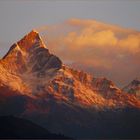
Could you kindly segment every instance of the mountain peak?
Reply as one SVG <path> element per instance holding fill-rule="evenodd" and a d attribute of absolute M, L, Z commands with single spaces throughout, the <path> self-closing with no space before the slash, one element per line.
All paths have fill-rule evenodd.
<path fill-rule="evenodd" d="M 23 50 L 29 51 L 33 48 L 36 47 L 34 48 L 38 47 L 41 47 L 46 48 L 46 47 L 41 38 L 39 34 L 36 30 L 32 30 L 31 32 L 24 36 L 21 40 L 17 42 L 18 46 Z"/>
<path fill-rule="evenodd" d="M 26 39 L 31 38 L 29 39 L 34 39 L 38 38 L 41 39 L 40 35 L 39 37 L 39 32 L 36 30 L 34 29 L 32 30 L 27 34 L 23 37 L 23 39 L 26 38 Z M 22 40 L 22 39 L 21 38 L 21 40 Z"/>
<path fill-rule="evenodd" d="M 8 56 L 14 51 L 16 50 L 24 52 L 29 52 L 33 50 L 35 48 L 46 48 L 46 46 L 41 38 L 41 37 L 37 31 L 33 29 L 33 30 L 26 35 L 20 40 L 16 43 L 13 44 L 10 48 L 8 52 L 3 58 L 4 59 Z"/>
<path fill-rule="evenodd" d="M 61 60 L 56 56 L 50 53 L 46 46 L 43 42 L 39 34 L 36 30 L 32 30 L 31 32 L 24 36 L 21 40 L 16 43 L 13 44 L 6 55 L 3 58 L 4 61 L 3 62 L 5 67 L 9 67 L 9 63 L 12 64 L 10 68 L 7 68 L 14 72 L 18 72 L 20 73 L 24 71 L 27 71 L 27 69 L 32 72 L 34 73 L 35 72 L 40 74 L 41 73 L 45 73 L 47 70 L 52 69 L 60 69 L 62 64 Z"/>
<path fill-rule="evenodd" d="M 30 33 L 34 33 L 39 34 L 37 30 L 33 29 L 32 29 Z"/>

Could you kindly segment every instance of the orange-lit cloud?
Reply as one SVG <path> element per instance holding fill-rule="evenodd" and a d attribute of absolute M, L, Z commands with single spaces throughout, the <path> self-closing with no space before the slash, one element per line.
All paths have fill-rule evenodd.
<path fill-rule="evenodd" d="M 137 35 L 134 34 L 132 34 L 127 37 L 123 39 L 119 40 L 118 45 L 119 46 L 123 49 L 124 49 L 130 52 L 135 54 L 136 53 L 140 52 L 140 34 L 135 34 Z"/>
<path fill-rule="evenodd" d="M 107 45 L 109 46 L 116 45 L 117 41 L 117 39 L 112 31 L 108 30 L 104 30 L 99 32 L 94 32 L 96 31 L 92 30 L 92 28 L 87 28 L 83 30 L 80 35 L 78 34 L 77 36 L 76 32 L 70 32 L 65 39 L 67 42 L 68 43 L 74 43 L 77 47 L 81 47 L 92 46 L 90 47 L 99 46 L 107 46 Z"/>
<path fill-rule="evenodd" d="M 113 80 L 119 84 L 125 84 L 136 77 L 140 76 L 139 70 L 140 68 L 140 32 L 130 29 L 123 28 L 115 25 L 111 25 L 103 23 L 98 22 L 94 20 L 88 20 L 72 19 L 58 25 L 48 26 L 47 25 L 47 29 L 43 27 L 40 31 L 42 32 L 42 36 L 46 41 L 48 47 L 51 52 L 59 56 L 64 62 L 72 64 L 77 68 L 81 68 L 89 72 L 99 76 L 103 75 Z"/>

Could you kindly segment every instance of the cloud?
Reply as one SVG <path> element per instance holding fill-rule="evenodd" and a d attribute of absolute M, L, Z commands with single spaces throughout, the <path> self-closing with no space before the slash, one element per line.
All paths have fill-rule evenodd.
<path fill-rule="evenodd" d="M 127 50 L 127 51 L 135 54 L 136 53 L 140 52 L 140 34 L 137 35 L 133 34 L 131 35 L 130 35 L 124 39 L 119 40 L 118 45 L 119 46 L 123 49 Z"/>
<path fill-rule="evenodd" d="M 70 32 L 66 38 L 64 39 L 68 42 L 66 43 L 72 43 L 72 42 L 76 45 L 78 46 L 76 47 L 81 47 L 92 46 L 90 47 L 99 46 L 107 46 L 107 45 L 109 46 L 116 45 L 117 41 L 117 39 L 112 31 L 108 30 L 104 30 L 99 32 L 94 32 L 96 31 L 92 30 L 92 28 L 87 28 L 83 30 L 80 34 L 81 35 L 77 35 L 76 32 Z"/>
<path fill-rule="evenodd" d="M 42 30 L 42 36 L 46 42 L 47 45 L 50 51 L 60 57 L 64 62 L 77 68 L 81 68 L 89 72 L 94 74 L 94 73 L 98 76 L 103 75 L 113 80 L 119 85 L 129 83 L 129 81 L 140 75 L 139 71 L 140 67 L 140 32 L 130 29 L 123 28 L 115 25 L 110 25 L 105 23 L 101 23 L 94 20 L 88 20 L 72 19 L 60 24 L 51 26 L 47 26 L 47 31 L 46 29 Z"/>

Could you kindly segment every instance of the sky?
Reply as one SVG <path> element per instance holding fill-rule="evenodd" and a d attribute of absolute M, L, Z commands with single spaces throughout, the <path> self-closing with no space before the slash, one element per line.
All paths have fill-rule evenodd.
<path fill-rule="evenodd" d="M 135 30 L 140 31 L 140 0 L 47 0 L 21 0 L 23 1 L 15 0 L 2 0 L 0 3 L 0 57 L 2 57 L 8 50 L 11 45 L 21 39 L 22 37 L 33 29 L 41 29 L 41 27 L 45 27 L 44 30 L 44 40 L 48 42 L 49 48 L 66 62 L 70 63 L 74 61 L 73 65 L 78 66 L 87 71 L 99 76 L 103 75 L 108 77 L 114 81 L 119 85 L 120 83 L 124 85 L 134 78 L 139 75 L 140 57 L 139 52 L 140 54 L 140 33 Z M 75 40 L 72 43 L 71 40 Z M 78 52 L 81 55 L 77 55 Z"/>
<path fill-rule="evenodd" d="M 21 37 L 32 29 L 41 26 L 45 25 L 52 24 L 60 23 L 68 19 L 72 18 L 93 19 L 107 23 L 120 25 L 125 27 L 134 28 L 138 30 L 140 30 L 140 1 L 138 0 L 51 0 L 37 0 L 24 0 L 20 1 L 16 0 L 1 0 L 0 3 L 0 42 L 7 42 L 9 41 L 11 43 L 21 38 Z"/>

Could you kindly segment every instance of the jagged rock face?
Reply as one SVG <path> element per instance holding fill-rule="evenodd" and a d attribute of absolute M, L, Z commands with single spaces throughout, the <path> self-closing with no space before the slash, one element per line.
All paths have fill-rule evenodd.
<path fill-rule="evenodd" d="M 59 73 L 53 80 L 51 80 L 46 90 L 57 98 L 62 100 L 66 102 L 70 102 L 75 105 L 78 105 L 86 107 L 99 108 L 99 109 L 108 108 L 123 108 L 126 106 L 132 107 L 136 105 L 138 108 L 140 105 L 140 103 L 138 99 L 133 95 L 126 94 L 114 85 L 112 81 L 108 80 L 105 78 L 95 78 L 92 76 L 83 72 L 77 71 L 72 69 L 65 66 L 64 67 Z"/>
<path fill-rule="evenodd" d="M 62 63 L 60 59 L 57 57 L 49 53 L 49 52 L 45 45 L 42 41 L 39 35 L 36 31 L 32 30 L 34 31 L 32 31 L 22 39 L 20 41 L 13 45 L 12 46 L 8 52 L 3 58 L 2 62 L 9 63 L 7 62 L 11 63 L 12 61 L 12 65 L 15 65 L 15 69 L 13 71 L 17 70 L 15 71 L 21 72 L 26 71 L 32 67 L 32 71 L 31 72 L 39 71 L 41 69 L 49 69 L 54 68 L 58 69 L 61 68 Z M 12 67 L 13 69 L 13 66 Z"/>
<path fill-rule="evenodd" d="M 115 110 L 119 108 L 119 110 L 126 108 L 140 108 L 140 100 L 136 96 L 125 93 L 121 89 L 117 88 L 113 82 L 105 78 L 97 78 L 84 72 L 72 69 L 62 64 L 61 60 L 56 56 L 50 53 L 46 47 L 38 33 L 36 31 L 32 31 L 18 42 L 13 45 L 12 46 L 7 54 L 0 61 L 0 112 L 5 112 L 5 108 L 7 114 L 12 113 L 24 118 L 30 119 L 55 132 L 61 132 L 69 135 L 72 131 L 74 133 L 75 129 L 69 129 L 69 127 L 81 128 L 83 132 L 84 131 L 90 128 L 92 130 L 95 122 L 99 118 L 94 118 L 98 113 L 98 111 Z M 82 135 L 79 131 L 78 135 L 74 134 L 75 136 Z M 19 109 L 15 108 L 19 103 Z M 4 104 L 8 102 L 10 104 Z M 8 110 L 12 110 L 9 113 Z M 21 110 L 16 112 L 15 110 Z M 12 104 L 14 107 L 11 108 Z M 18 100 L 20 102 L 15 102 Z"/>
<path fill-rule="evenodd" d="M 138 79 L 133 80 L 130 84 L 129 84 L 123 88 L 124 91 L 130 94 L 134 95 L 139 98 L 140 98 L 140 80 Z"/>
<path fill-rule="evenodd" d="M 61 60 L 56 56 L 52 54 L 50 54 L 49 50 L 48 50 L 37 32 L 33 30 L 22 39 L 18 42 L 12 45 L 10 49 L 6 55 L 4 56 L 2 60 L 0 60 L 0 67 L 1 71 L 0 72 L 4 74 L 0 80 L 3 80 L 2 83 L 6 83 L 15 90 L 19 90 L 21 92 L 27 92 L 28 88 L 31 88 L 29 83 L 28 82 L 29 80 L 32 84 L 31 80 L 33 80 L 37 82 L 39 81 L 38 78 L 40 79 L 41 77 L 45 78 L 48 77 L 47 74 L 51 73 L 51 76 L 55 75 L 56 71 L 61 68 L 62 64 Z M 17 85 L 17 89 L 16 87 Z"/>

